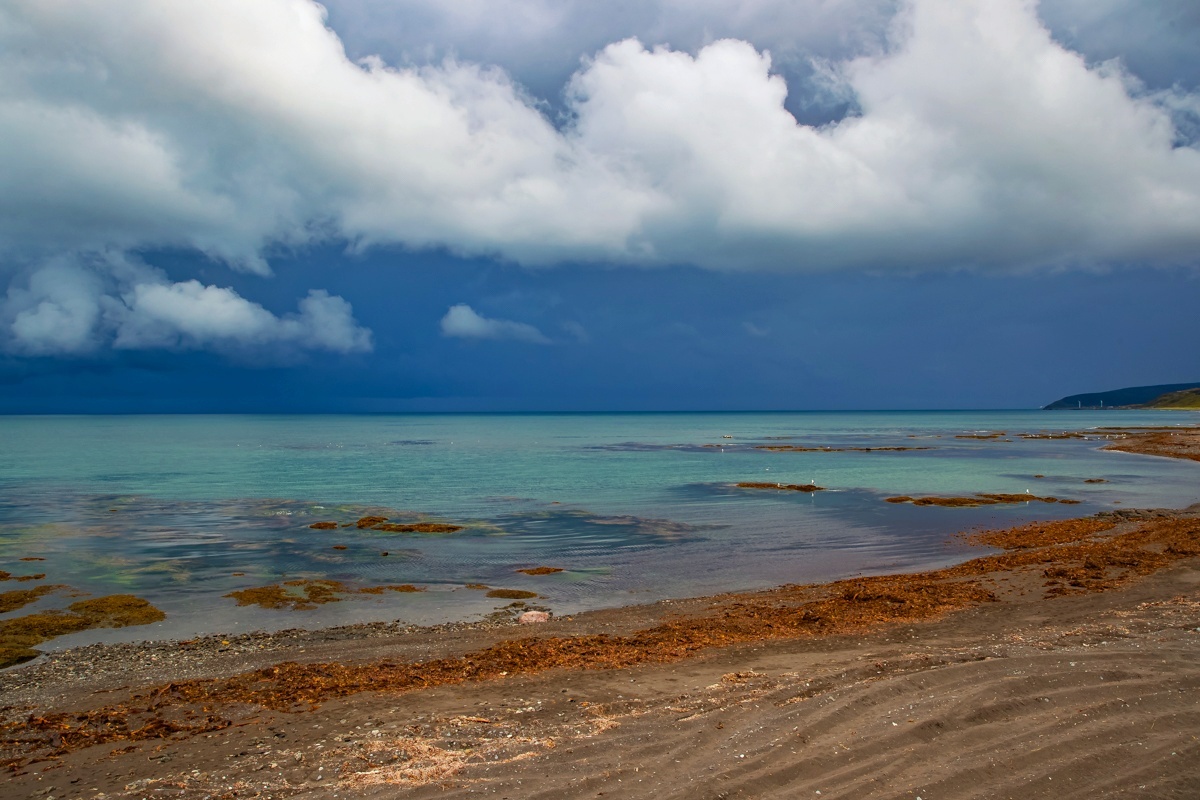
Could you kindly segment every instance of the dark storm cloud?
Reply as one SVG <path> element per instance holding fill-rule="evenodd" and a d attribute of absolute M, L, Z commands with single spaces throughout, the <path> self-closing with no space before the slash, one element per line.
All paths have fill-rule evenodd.
<path fill-rule="evenodd" d="M 1167 80 L 1187 54 L 1196 14 L 1170 3 L 1140 14 L 1131 3 L 1047 2 L 1042 21 L 1033 2 L 725 2 L 624 4 L 519 2 L 336 4 L 331 23 L 312 0 L 203 0 L 47 3 L 15 0 L 0 10 L 0 255 L 11 284 L 0 306 L 4 348 L 22 354 L 82 353 L 95 348 L 219 348 L 245 341 L 346 352 L 369 348 L 371 339 L 343 298 L 317 290 L 295 301 L 296 312 L 272 313 L 231 289 L 183 275 L 169 281 L 126 254 L 159 246 L 187 249 L 249 272 L 269 275 L 268 256 L 323 242 L 429 248 L 527 265 L 697 266 L 720 271 L 814 272 L 835 269 L 1013 269 L 1192 263 L 1200 240 L 1200 155 L 1188 138 L 1198 101 L 1186 70 Z M 797 121 L 790 110 L 852 108 L 854 113 L 818 126 Z M 375 36 L 399 42 L 376 58 L 363 23 L 370 18 Z M 523 86 L 562 99 L 560 117 Z M 1165 42 L 1160 59 L 1150 59 L 1151 40 Z"/>

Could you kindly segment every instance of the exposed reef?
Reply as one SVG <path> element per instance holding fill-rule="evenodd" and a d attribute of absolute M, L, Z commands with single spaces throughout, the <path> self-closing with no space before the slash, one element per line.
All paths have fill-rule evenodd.
<path fill-rule="evenodd" d="M 814 484 L 791 484 L 760 482 L 740 482 L 735 484 L 737 488 L 775 490 L 784 491 L 794 491 L 810 493 L 818 491 L 824 491 L 825 487 L 818 486 Z"/>
<path fill-rule="evenodd" d="M 368 515 L 360 518 L 354 522 L 341 525 L 335 521 L 321 521 L 310 524 L 308 528 L 318 530 L 335 530 L 341 527 L 352 527 L 362 530 L 372 530 L 391 533 L 453 533 L 463 530 L 463 526 L 444 523 L 426 522 L 404 523 L 390 523 L 387 517 L 375 515 Z"/>
<path fill-rule="evenodd" d="M 543 566 L 516 570 L 516 572 L 532 576 L 536 576 L 545 575 L 563 572 L 562 568 Z"/>
<path fill-rule="evenodd" d="M 1175 427 L 1169 428 L 1126 429 L 1100 429 L 1109 430 L 1120 439 L 1117 443 L 1109 445 L 1105 449 L 1141 454 L 1200 461 L 1200 427 Z"/>
<path fill-rule="evenodd" d="M 970 507 L 974 507 L 1004 504 L 1014 504 L 1033 501 L 1048 503 L 1077 504 L 1081 502 L 1076 500 L 1037 496 L 1029 494 L 989 494 L 981 493 L 971 496 L 952 496 L 948 497 L 928 496 L 924 497 L 896 496 L 885 498 L 886 502 L 897 504 L 902 503 L 910 503 L 917 506 Z"/>
<path fill-rule="evenodd" d="M 758 445 L 753 449 L 765 450 L 775 452 L 895 452 L 929 450 L 934 449 L 930 447 L 912 446 L 851 447 L 808 447 L 796 445 Z"/>
<path fill-rule="evenodd" d="M 1031 440 L 1056 440 L 1079 439 L 1084 439 L 1095 438 L 1083 432 L 1064 432 L 1058 433 L 1041 432 L 1037 433 L 1025 433 L 1019 434 L 1020 438 Z"/>

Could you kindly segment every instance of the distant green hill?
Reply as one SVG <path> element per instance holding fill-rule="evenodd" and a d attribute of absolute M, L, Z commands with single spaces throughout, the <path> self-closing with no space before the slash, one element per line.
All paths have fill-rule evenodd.
<path fill-rule="evenodd" d="M 1104 392 L 1074 395 L 1063 398 L 1043 407 L 1047 410 L 1117 408 L 1200 408 L 1200 381 L 1192 383 L 1131 387 Z"/>
<path fill-rule="evenodd" d="M 1195 409 L 1200 410 L 1200 388 L 1167 393 L 1141 407 L 1148 408 Z"/>

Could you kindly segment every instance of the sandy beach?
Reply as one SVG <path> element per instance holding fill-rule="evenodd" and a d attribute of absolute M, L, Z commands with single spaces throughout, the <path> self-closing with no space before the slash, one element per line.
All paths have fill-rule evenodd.
<path fill-rule="evenodd" d="M 975 535 L 979 557 L 949 569 L 635 606 L 524 625 L 505 620 L 414 629 L 382 624 L 148 644 L 95 645 L 56 653 L 1 674 L 3 797 L 680 797 L 881 797 L 1200 797 L 1200 508 L 1198 504 L 1183 510 L 1128 510 Z M 1200 460 L 1200 428 L 1164 438 L 1163 431 L 1123 432 L 1118 447 L 1128 451 Z"/>

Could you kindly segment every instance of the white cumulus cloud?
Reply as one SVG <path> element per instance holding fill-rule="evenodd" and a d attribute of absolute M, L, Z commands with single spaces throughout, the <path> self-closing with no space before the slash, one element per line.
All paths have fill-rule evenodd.
<path fill-rule="evenodd" d="M 549 344 L 550 340 L 535 327 L 526 323 L 508 320 L 488 318 L 479 314 L 466 304 L 456 304 L 448 309 L 440 323 L 441 333 L 448 337 L 472 339 L 506 339 L 538 344 Z"/>
<path fill-rule="evenodd" d="M 195 280 L 171 282 L 157 271 L 117 256 L 86 261 L 61 258 L 38 267 L 24 282 L 17 282 L 0 301 L 0 343 L 7 352 L 28 355 L 84 355 L 107 347 L 130 350 L 167 349 L 173 350 L 210 349 L 269 356 L 292 351 L 314 350 L 344 353 L 368 351 L 372 346 L 371 332 L 356 323 L 349 302 L 316 289 L 300 300 L 297 312 L 278 316 L 228 288 L 205 285 Z"/>
<path fill-rule="evenodd" d="M 266 273 L 265 248 L 344 238 L 363 248 L 378 243 L 431 247 L 537 265 L 587 262 L 771 270 L 1066 266 L 1117 263 L 1194 263 L 1200 237 L 1200 154 L 1176 128 L 1171 115 L 1195 103 L 1188 92 L 1144 93 L 1113 64 L 1095 66 L 1057 42 L 1038 18 L 1035 0 L 908 0 L 879 48 L 864 56 L 828 60 L 821 68 L 829 92 L 852 99 L 860 113 L 821 127 L 799 124 L 784 106 L 789 88 L 765 50 L 728 38 L 683 51 L 627 40 L 608 44 L 584 63 L 566 88 L 567 121 L 556 124 L 499 68 L 448 61 L 422 66 L 390 66 L 378 58 L 352 61 L 312 0 L 123 0 L 8 0 L 0 15 L 0 258 L 20 259 L 158 246 L 190 247 L 249 270 Z M 51 315 L 80 309 L 65 297 L 21 319 L 23 331 L 54 327 Z M 200 291 L 188 302 L 213 304 L 215 297 Z"/>

